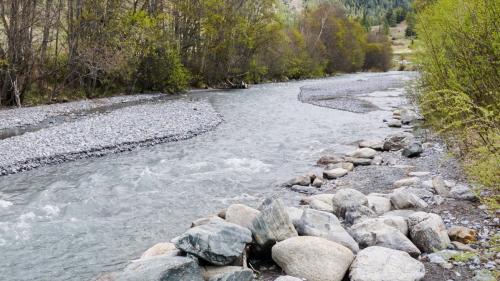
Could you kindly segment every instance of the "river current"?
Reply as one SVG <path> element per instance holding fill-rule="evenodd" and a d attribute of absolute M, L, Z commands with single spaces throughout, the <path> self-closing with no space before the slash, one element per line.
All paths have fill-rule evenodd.
<path fill-rule="evenodd" d="M 265 197 L 279 193 L 291 204 L 297 204 L 300 195 L 283 189 L 277 185 L 289 179 L 315 169 L 315 161 L 324 154 L 353 150 L 355 142 L 363 139 L 382 138 L 392 132 L 381 120 L 391 116 L 390 110 L 404 101 L 403 94 L 406 83 L 414 78 L 415 74 L 406 72 L 352 74 L 317 80 L 257 85 L 248 90 L 202 92 L 178 98 L 207 98 L 225 121 L 212 131 L 189 140 L 164 144 L 100 158 L 86 159 L 38 169 L 14 175 L 0 177 L 0 280 L 24 281 L 29 280 L 90 280 L 101 273 L 121 269 L 131 260 L 138 258 L 143 251 L 158 242 L 165 242 L 185 231 L 193 220 L 213 213 L 233 203 L 244 203 L 255 206 Z M 349 95 L 349 86 L 361 82 L 370 84 L 365 93 L 355 92 L 356 97 L 373 103 L 379 109 L 363 114 L 326 108 L 300 102 L 297 97 L 302 87 L 317 87 L 324 91 L 346 89 L 345 95 Z"/>

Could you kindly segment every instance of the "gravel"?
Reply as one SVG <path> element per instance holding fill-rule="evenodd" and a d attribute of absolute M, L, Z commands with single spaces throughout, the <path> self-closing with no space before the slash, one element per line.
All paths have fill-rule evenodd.
<path fill-rule="evenodd" d="M 207 100 L 174 100 L 126 107 L 100 114 L 94 114 L 73 122 L 68 122 L 9 138 L 0 141 L 0 175 L 5 175 L 35 168 L 43 165 L 59 163 L 84 158 L 101 156 L 165 142 L 187 139 L 212 129 L 222 122 L 222 118 L 213 108 Z M 79 106 L 71 107 L 64 109 L 69 111 L 73 108 L 83 108 Z M 33 122 L 36 118 L 28 121 Z"/>
<path fill-rule="evenodd" d="M 34 107 L 13 108 L 0 110 L 0 130 L 19 127 L 37 125 L 50 118 L 70 113 L 95 109 L 114 105 L 118 104 L 140 102 L 155 99 L 166 96 L 162 94 L 143 94 L 141 95 L 119 96 L 107 98 L 103 98 L 91 100 L 85 100 L 72 102 L 38 106 Z"/>
<path fill-rule="evenodd" d="M 329 88 L 322 86 L 310 86 L 302 87 L 298 97 L 300 101 L 318 106 L 341 110 L 357 113 L 366 113 L 372 111 L 378 110 L 379 108 L 371 102 L 361 98 L 355 98 L 358 96 L 377 91 L 382 91 L 394 88 L 399 88 L 404 87 L 407 81 L 401 79 L 401 75 L 392 75 L 385 73 L 371 75 L 364 79 L 358 79 L 349 83 L 338 83 L 339 87 L 333 88 Z M 384 79 L 380 79 L 380 76 L 384 76 Z M 345 77 L 349 80 L 349 75 Z"/>

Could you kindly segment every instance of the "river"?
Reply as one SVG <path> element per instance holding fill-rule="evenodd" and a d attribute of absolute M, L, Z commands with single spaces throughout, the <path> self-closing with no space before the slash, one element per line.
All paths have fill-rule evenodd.
<path fill-rule="evenodd" d="M 390 117 L 390 108 L 403 102 L 403 86 L 414 77 L 414 73 L 402 72 L 352 74 L 317 80 L 257 85 L 247 90 L 201 92 L 178 98 L 208 98 L 215 109 L 223 115 L 224 122 L 213 131 L 185 141 L 168 143 L 124 153 L 60 164 L 0 178 L 0 280 L 89 280 L 102 272 L 118 270 L 155 243 L 167 241 L 183 232 L 194 219 L 213 213 L 233 203 L 241 202 L 256 206 L 265 196 L 280 193 L 293 205 L 301 195 L 278 188 L 279 183 L 314 169 L 315 162 L 322 155 L 332 152 L 344 152 L 353 148 L 353 143 L 362 139 L 381 138 L 392 132 L 381 120 Z M 360 83 L 370 85 L 365 92 L 352 92 L 357 98 L 372 102 L 379 109 L 362 114 L 330 109 L 300 102 L 297 97 L 302 87 L 318 87 L 326 91 L 344 89 L 349 93 L 349 88 Z"/>

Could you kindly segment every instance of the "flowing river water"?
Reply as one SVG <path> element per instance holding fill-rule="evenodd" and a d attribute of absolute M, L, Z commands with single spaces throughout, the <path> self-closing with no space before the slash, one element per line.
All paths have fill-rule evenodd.
<path fill-rule="evenodd" d="M 60 164 L 0 178 L 0 280 L 89 280 L 103 272 L 118 270 L 155 243 L 167 241 L 186 230 L 194 219 L 213 213 L 233 203 L 244 203 L 256 206 L 264 197 L 279 193 L 291 204 L 297 204 L 300 195 L 283 189 L 277 185 L 295 176 L 315 169 L 315 162 L 322 155 L 334 152 L 345 152 L 354 148 L 353 143 L 362 139 L 382 138 L 392 132 L 381 120 L 389 117 L 391 108 L 404 102 L 404 85 L 415 77 L 414 73 L 390 72 L 386 73 L 361 73 L 318 80 L 258 85 L 246 90 L 202 92 L 179 98 L 208 98 L 216 110 L 223 115 L 224 122 L 212 131 L 189 140 L 163 144 L 124 153 Z M 302 87 L 341 92 L 374 104 L 378 109 L 363 114 L 331 109 L 300 102 L 297 97 Z"/>

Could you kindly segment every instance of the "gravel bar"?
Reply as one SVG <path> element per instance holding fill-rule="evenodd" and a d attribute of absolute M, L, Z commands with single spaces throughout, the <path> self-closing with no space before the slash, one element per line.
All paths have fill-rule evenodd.
<path fill-rule="evenodd" d="M 379 73 L 373 74 L 364 79 L 353 79 L 354 75 L 348 75 L 337 77 L 341 80 L 346 80 L 347 83 L 337 83 L 335 88 L 327 87 L 322 85 L 302 87 L 298 97 L 301 102 L 312 104 L 318 106 L 357 113 L 365 113 L 379 109 L 377 106 L 366 100 L 355 98 L 357 96 L 376 91 L 384 91 L 393 88 L 400 88 L 405 86 L 408 81 L 407 79 L 402 79 L 401 74 L 386 73 Z M 408 73 L 410 77 L 415 74 Z"/>
<path fill-rule="evenodd" d="M 139 95 L 120 96 L 88 100 L 84 100 L 72 102 L 38 106 L 34 107 L 12 108 L 4 109 L 0 110 L 0 130 L 19 127 L 37 125 L 49 118 L 71 113 L 90 110 L 100 108 L 126 103 L 142 102 L 164 97 L 164 94 L 143 94 Z"/>
<path fill-rule="evenodd" d="M 92 116 L 73 122 L 64 123 L 21 135 L 5 139 L 0 141 L 0 175 L 6 175 L 32 169 L 43 165 L 54 164 L 84 158 L 102 156 L 108 154 L 131 150 L 138 147 L 149 146 L 160 143 L 187 139 L 212 129 L 222 122 L 222 117 L 216 112 L 208 101 L 204 99 L 195 101 L 185 100 L 164 101 L 151 104 L 138 105 L 117 109 L 111 112 Z"/>

